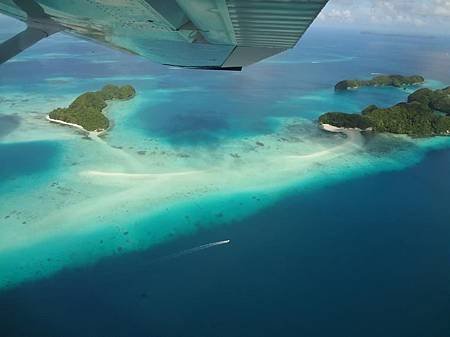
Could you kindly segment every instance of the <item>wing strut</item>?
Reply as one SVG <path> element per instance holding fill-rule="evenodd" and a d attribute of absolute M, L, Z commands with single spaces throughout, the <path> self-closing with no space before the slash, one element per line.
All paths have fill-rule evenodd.
<path fill-rule="evenodd" d="M 23 31 L 6 41 L 0 44 L 0 65 L 7 61 L 21 52 L 30 47 L 40 40 L 49 36 L 61 30 L 61 27 L 46 14 L 39 4 L 32 0 L 15 0 L 16 5 L 26 13 L 28 17 L 27 20 L 27 28 Z"/>
<path fill-rule="evenodd" d="M 30 27 L 27 27 L 25 30 L 8 40 L 4 42 L 0 45 L 0 64 L 2 64 L 42 39 L 48 36 L 49 34 L 42 30 Z"/>

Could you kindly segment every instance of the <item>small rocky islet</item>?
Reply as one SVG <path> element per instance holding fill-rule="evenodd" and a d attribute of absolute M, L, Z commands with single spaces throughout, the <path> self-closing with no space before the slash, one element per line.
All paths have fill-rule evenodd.
<path fill-rule="evenodd" d="M 383 86 L 402 87 L 421 84 L 425 83 L 425 77 L 418 75 L 407 76 L 397 75 L 379 75 L 381 76 L 376 76 L 369 80 L 345 80 L 338 82 L 335 86 L 335 90 L 338 91 L 354 90 L 363 87 L 378 87 Z"/>
<path fill-rule="evenodd" d="M 352 129 L 408 135 L 414 137 L 427 137 L 445 135 L 450 135 L 450 87 L 442 89 L 433 90 L 426 88 L 422 88 L 409 95 L 406 102 L 401 102 L 390 107 L 386 108 L 381 108 L 375 105 L 370 105 L 364 109 L 359 114 L 340 112 L 327 112 L 319 117 L 319 122 L 321 126 L 327 125 L 340 129 Z M 401 78 L 408 79 L 408 85 L 414 85 L 419 83 L 412 79 L 424 78 L 420 76 L 402 77 Z M 398 87 L 407 85 L 405 81 L 400 81 L 391 85 Z M 399 78 L 397 74 L 385 78 Z M 345 81 L 341 81 L 336 85 L 341 87 L 340 83 Z"/>
<path fill-rule="evenodd" d="M 135 88 L 130 85 L 119 86 L 108 84 L 98 91 L 84 93 L 79 96 L 66 108 L 59 108 L 55 109 L 49 113 L 48 117 L 55 121 L 59 121 L 78 125 L 87 131 L 95 131 L 97 132 L 105 130 L 110 126 L 110 122 L 107 117 L 103 114 L 103 110 L 107 105 L 107 101 L 122 100 L 128 100 L 133 98 L 136 94 Z"/>

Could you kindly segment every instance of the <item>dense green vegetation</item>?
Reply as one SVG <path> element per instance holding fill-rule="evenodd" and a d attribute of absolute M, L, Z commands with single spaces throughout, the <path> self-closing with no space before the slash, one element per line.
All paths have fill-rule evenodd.
<path fill-rule="evenodd" d="M 57 108 L 49 113 L 49 118 L 60 120 L 69 123 L 77 124 L 89 131 L 97 131 L 106 130 L 109 126 L 109 119 L 101 112 L 107 105 L 106 100 L 127 100 L 133 98 L 135 95 L 135 89 L 129 85 L 122 86 L 106 85 L 99 91 L 85 93 L 76 98 L 67 108 Z"/>
<path fill-rule="evenodd" d="M 408 101 L 400 103 L 388 108 L 379 108 L 375 105 L 371 105 L 366 108 L 359 114 L 353 114 L 334 112 L 326 113 L 319 118 L 320 124 L 329 124 L 336 127 L 365 129 L 372 128 L 373 131 L 400 134 L 405 134 L 417 137 L 424 137 L 436 135 L 446 135 L 450 134 L 450 87 L 441 90 L 419 89 L 408 97 Z"/>
<path fill-rule="evenodd" d="M 377 76 L 369 80 L 345 80 L 340 82 L 335 85 L 335 90 L 339 91 L 358 88 L 368 86 L 389 86 L 400 87 L 418 84 L 422 83 L 426 80 L 422 76 L 416 75 L 412 76 L 392 75 L 383 75 L 381 76 Z"/>
<path fill-rule="evenodd" d="M 101 91 L 97 92 L 101 94 L 104 100 L 112 100 L 116 99 L 121 100 L 127 100 L 133 98 L 135 95 L 135 90 L 131 85 L 117 86 L 109 84 L 109 85 L 104 86 Z"/>
<path fill-rule="evenodd" d="M 420 89 L 415 92 L 408 97 L 408 102 L 419 102 L 429 106 L 431 110 L 439 111 L 443 113 L 450 114 L 450 87 L 446 87 L 448 88 L 433 91 L 433 90 L 426 88 Z"/>

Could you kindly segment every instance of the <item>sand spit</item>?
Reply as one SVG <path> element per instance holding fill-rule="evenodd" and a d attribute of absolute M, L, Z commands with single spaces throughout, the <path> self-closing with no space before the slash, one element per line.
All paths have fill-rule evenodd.
<path fill-rule="evenodd" d="M 89 176 L 112 177 L 124 178 L 137 179 L 150 179 L 167 178 L 197 174 L 202 171 L 187 171 L 181 172 L 159 173 L 134 173 L 114 172 L 96 171 L 90 170 L 92 171 L 87 171 L 81 172 L 81 175 Z"/>
<path fill-rule="evenodd" d="M 64 175 L 60 177 L 59 183 L 70 187 L 71 191 L 62 198 L 44 186 L 40 189 L 36 187 L 33 192 L 27 194 L 27 205 L 35 220 L 29 223 L 4 230 L 0 239 L 0 251 L 29 246 L 56 236 L 95 231 L 127 218 L 131 220 L 133 214 L 150 216 L 153 212 L 177 203 L 218 194 L 229 195 L 254 190 L 267 191 L 294 184 L 322 173 L 318 166 L 331 162 L 338 166 L 347 163 L 347 157 L 359 151 L 363 142 L 361 135 L 327 137 L 304 135 L 291 126 L 305 123 L 313 128 L 312 122 L 300 121 L 289 121 L 287 129 L 284 123 L 276 133 L 226 142 L 216 149 L 198 147 L 182 150 L 190 155 L 183 159 L 170 154 L 175 152 L 163 144 L 159 144 L 159 151 L 149 155 L 138 155 L 134 150 L 113 148 L 105 141 L 94 142 L 70 141 L 71 150 L 67 154 L 67 162 L 78 161 L 77 165 L 63 171 Z M 23 195 L 19 194 L 0 206 L 0 215 L 18 203 L 23 203 Z M 237 153 L 239 157 L 232 157 L 228 153 Z M 77 157 L 83 153 L 83 162 Z M 78 150 L 71 147 L 83 146 Z M 291 139 L 286 142 L 279 139 Z"/>

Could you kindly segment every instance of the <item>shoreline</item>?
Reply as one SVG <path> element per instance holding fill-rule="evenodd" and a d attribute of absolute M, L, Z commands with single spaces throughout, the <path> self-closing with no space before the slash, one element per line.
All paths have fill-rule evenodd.
<path fill-rule="evenodd" d="M 66 122 L 61 120 L 51 118 L 47 113 L 46 118 L 46 120 L 52 123 L 54 123 L 67 126 L 74 127 L 84 132 L 88 135 L 93 135 L 97 137 L 99 137 L 103 136 L 114 127 L 114 121 L 108 118 L 109 124 L 108 128 L 101 131 L 89 131 L 85 129 L 85 128 L 78 124 Z M 136 97 L 138 95 L 134 94 L 131 98 L 128 99 L 106 100 L 107 105 L 106 107 L 102 109 L 102 113 L 106 116 L 108 111 L 114 103 L 115 101 L 119 101 L 121 102 L 130 100 Z"/>
<path fill-rule="evenodd" d="M 350 131 L 354 131 L 363 132 L 373 131 L 373 129 L 371 128 L 363 129 L 357 128 L 353 128 L 337 127 L 330 124 L 322 124 L 322 122 L 319 126 L 322 130 L 335 133 Z"/>
<path fill-rule="evenodd" d="M 390 85 L 382 85 L 378 84 L 372 85 L 352 86 L 347 87 L 344 89 L 334 89 L 337 91 L 355 91 L 362 88 L 380 88 L 389 87 L 401 89 L 406 89 L 410 87 L 415 87 L 426 84 L 425 83 L 425 81 L 421 81 L 423 82 L 412 83 L 414 84 L 403 85 L 399 87 L 394 86 Z"/>
<path fill-rule="evenodd" d="M 89 131 L 84 128 L 80 125 L 79 124 L 71 123 L 56 119 L 51 118 L 49 115 L 46 115 L 46 120 L 52 123 L 58 124 L 66 126 L 74 127 L 88 134 L 89 135 L 94 135 L 98 137 L 104 134 L 108 131 L 109 128 L 105 130 L 99 131 Z"/>
<path fill-rule="evenodd" d="M 370 132 L 374 131 L 372 127 L 366 128 L 368 129 L 353 128 L 337 127 L 330 124 L 319 124 L 319 128 L 325 131 L 335 133 L 343 133 L 356 131 L 359 132 Z M 403 135 L 408 136 L 412 138 L 421 138 L 442 137 L 446 137 L 450 136 L 450 131 L 449 129 L 446 133 L 438 134 L 434 134 L 429 136 L 421 137 L 416 137 L 406 134 L 399 134 L 387 132 L 383 132 L 392 135 Z"/>

